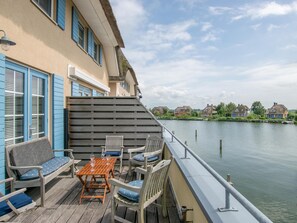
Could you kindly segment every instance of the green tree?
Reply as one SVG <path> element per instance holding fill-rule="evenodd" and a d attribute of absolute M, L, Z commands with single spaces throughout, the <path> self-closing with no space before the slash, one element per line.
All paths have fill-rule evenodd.
<path fill-rule="evenodd" d="M 266 111 L 264 107 L 261 103 L 260 101 L 257 101 L 253 102 L 253 103 L 251 107 L 251 110 L 254 114 L 262 116 L 264 116 L 265 112 Z"/>
<path fill-rule="evenodd" d="M 226 105 L 226 115 L 227 117 L 231 117 L 232 112 L 236 109 L 236 105 L 234 103 L 230 102 L 230 103 Z"/>
<path fill-rule="evenodd" d="M 218 114 L 218 115 L 223 116 L 227 115 L 226 114 L 226 106 L 222 101 L 216 108 L 216 110 Z"/>

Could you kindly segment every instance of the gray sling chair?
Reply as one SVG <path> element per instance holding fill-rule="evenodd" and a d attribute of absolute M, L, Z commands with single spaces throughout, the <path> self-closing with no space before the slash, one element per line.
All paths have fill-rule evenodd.
<path fill-rule="evenodd" d="M 168 176 L 168 172 L 172 160 L 163 160 L 158 163 L 155 167 L 149 165 L 146 170 L 138 167 L 135 171 L 140 173 L 144 175 L 144 180 L 138 180 L 132 181 L 127 184 L 113 178 L 109 182 L 115 186 L 114 193 L 112 200 L 111 215 L 111 223 L 114 223 L 114 220 L 125 222 L 129 222 L 128 221 L 115 215 L 117 205 L 122 205 L 134 210 L 138 212 L 137 213 L 138 223 L 144 223 L 144 209 L 152 204 L 159 205 L 153 202 L 162 195 L 162 213 L 165 218 L 167 216 L 166 207 L 166 198 L 165 193 L 166 184 Z"/>
<path fill-rule="evenodd" d="M 102 156 L 109 156 L 120 159 L 120 166 L 119 171 L 121 174 L 122 167 L 122 163 L 123 153 L 124 145 L 123 147 L 124 136 L 118 135 L 106 135 L 106 137 L 105 146 L 102 146 Z"/>
<path fill-rule="evenodd" d="M 149 136 L 149 134 L 146 140 L 145 146 L 137 148 L 128 149 L 129 157 L 129 175 L 131 175 L 131 170 L 133 165 L 143 166 L 145 170 L 147 167 L 147 165 L 154 165 L 159 162 L 162 158 L 162 154 L 164 145 L 164 141 L 160 137 L 154 136 Z"/>

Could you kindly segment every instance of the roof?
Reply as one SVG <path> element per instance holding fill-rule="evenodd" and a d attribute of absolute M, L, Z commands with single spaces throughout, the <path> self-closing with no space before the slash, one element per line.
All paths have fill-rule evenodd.
<path fill-rule="evenodd" d="M 268 109 L 267 113 L 270 114 L 282 114 L 286 112 L 288 112 L 288 110 L 284 105 L 275 103 L 274 104 L 271 108 Z"/>
<path fill-rule="evenodd" d="M 110 4 L 109 0 L 100 0 L 100 2 L 104 11 L 105 15 L 106 16 L 109 23 L 116 39 L 119 47 L 123 48 L 125 47 L 124 42 L 122 38 L 121 34 L 119 30 L 115 16 L 114 16 L 112 8 Z"/>
<path fill-rule="evenodd" d="M 250 110 L 248 107 L 248 106 L 241 104 L 239 104 L 233 112 L 236 113 L 244 113 Z"/>

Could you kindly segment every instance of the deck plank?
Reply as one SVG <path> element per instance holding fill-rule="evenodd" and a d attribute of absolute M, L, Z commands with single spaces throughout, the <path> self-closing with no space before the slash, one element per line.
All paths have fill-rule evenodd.
<path fill-rule="evenodd" d="M 81 183 L 77 177 L 72 178 L 68 177 L 62 177 L 54 180 L 46 186 L 46 196 L 45 207 L 40 207 L 38 206 L 11 219 L 11 222 L 32 223 L 46 222 L 55 223 L 75 222 L 86 223 L 109 223 L 111 215 L 111 201 L 112 193 L 107 193 L 104 205 L 100 200 L 96 199 L 91 200 L 83 199 L 81 206 L 79 203 L 81 188 Z M 180 222 L 178 218 L 174 202 L 171 194 L 167 196 L 168 217 L 164 218 L 162 216 L 161 208 L 157 207 L 154 205 L 149 206 L 146 210 L 146 223 L 174 223 Z M 117 215 L 129 221 L 136 223 L 137 221 L 137 216 L 136 212 L 120 205 L 116 210 Z M 122 173 L 116 172 L 116 178 L 123 182 L 130 182 L 135 176 L 130 177 L 127 173 L 129 168 L 125 166 L 122 171 Z M 35 201 L 40 202 L 39 188 L 29 188 L 27 192 Z M 158 203 L 161 203 L 159 199 Z"/>

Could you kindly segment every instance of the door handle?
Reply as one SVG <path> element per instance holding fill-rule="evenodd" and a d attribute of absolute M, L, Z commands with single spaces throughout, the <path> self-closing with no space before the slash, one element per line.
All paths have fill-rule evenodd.
<path fill-rule="evenodd" d="M 37 129 L 32 127 L 31 126 L 30 124 L 29 131 L 29 138 L 31 138 L 33 133 L 33 130 Z"/>

